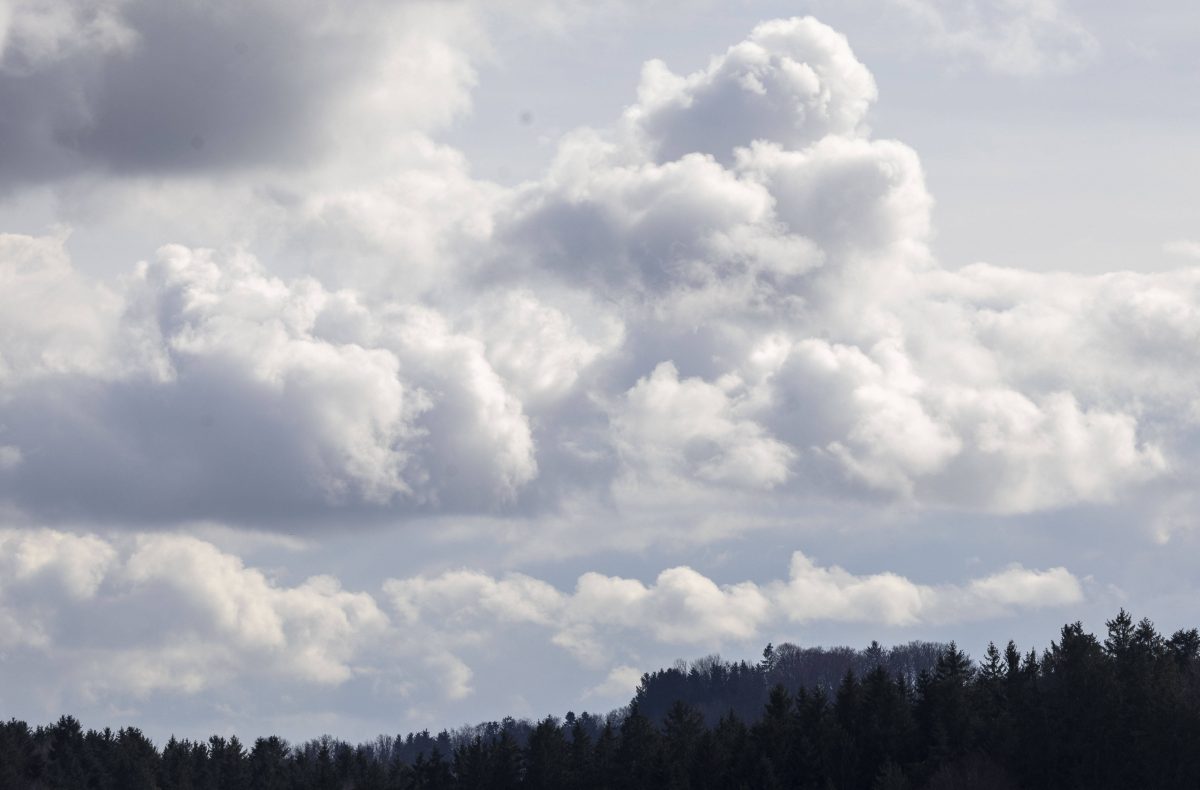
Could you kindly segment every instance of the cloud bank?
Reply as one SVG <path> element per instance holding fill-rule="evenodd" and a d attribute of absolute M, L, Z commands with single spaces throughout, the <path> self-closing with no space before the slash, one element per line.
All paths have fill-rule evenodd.
<path fill-rule="evenodd" d="M 32 521 L 85 515 L 118 523 L 171 523 L 203 518 L 276 526 L 333 524 L 344 514 L 555 514 L 588 497 L 634 515 L 643 505 L 718 499 L 740 509 L 765 492 L 777 501 L 889 501 L 914 507 L 1014 513 L 1113 500 L 1189 467 L 1194 456 L 1198 271 L 1094 276 L 1031 273 L 979 264 L 955 271 L 940 268 L 928 252 L 931 204 L 916 153 L 897 141 L 872 139 L 865 124 L 875 85 L 842 36 L 811 18 L 767 22 L 700 71 L 679 77 L 658 61 L 645 67 L 635 103 L 611 128 L 568 134 L 545 178 L 507 189 L 469 179 L 456 156 L 410 137 L 418 165 L 349 193 L 309 182 L 287 220 L 275 222 L 280 197 L 247 198 L 246 211 L 264 220 L 264 261 L 249 243 L 215 250 L 170 244 L 117 280 L 88 278 L 72 263 L 60 237 L 4 236 L 0 255 L 5 311 L 0 379 L 0 497 Z M 378 265 L 337 267 L 328 259 L 334 249 L 372 249 Z M 46 43 L 48 65 L 78 57 Z M 280 259 L 293 259 L 293 273 L 273 273 Z M 87 57 L 118 57 L 99 43 Z"/>
<path fill-rule="evenodd" d="M 663 570 L 651 583 L 592 572 L 583 574 L 568 592 L 539 579 L 513 572 L 498 578 L 472 569 L 386 580 L 377 593 L 348 590 L 338 579 L 324 574 L 293 582 L 281 580 L 208 542 L 190 536 L 153 533 L 114 538 L 55 530 L 0 530 L 0 646 L 10 662 L 39 661 L 44 667 L 29 682 L 61 686 L 63 672 L 84 697 L 106 701 L 228 692 L 260 684 L 281 688 L 336 687 L 355 681 L 374 683 L 407 700 L 415 683 L 433 683 L 447 699 L 470 695 L 472 670 L 464 658 L 502 641 L 514 627 L 532 627 L 534 637 L 566 651 L 588 669 L 621 673 L 632 644 L 642 642 L 712 649 L 763 640 L 790 626 L 819 621 L 862 622 L 888 626 L 973 620 L 1081 602 L 1082 584 L 1066 569 L 1029 570 L 1016 566 L 958 585 L 924 585 L 891 573 L 856 575 L 836 566 L 825 567 L 796 551 L 786 580 L 721 584 L 684 565 Z"/>

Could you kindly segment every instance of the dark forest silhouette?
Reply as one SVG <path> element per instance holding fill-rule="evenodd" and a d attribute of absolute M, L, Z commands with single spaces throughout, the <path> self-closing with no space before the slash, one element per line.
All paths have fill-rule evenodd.
<path fill-rule="evenodd" d="M 1084 631 L 1080 623 L 1069 624 L 1042 654 L 992 646 L 975 664 L 957 646 L 918 642 L 888 649 L 768 647 L 759 663 L 725 662 L 714 656 L 644 675 L 629 706 L 606 715 L 580 714 L 532 722 L 507 719 L 432 735 L 427 731 L 352 745 L 327 736 L 295 746 L 275 737 L 258 738 L 252 746 L 215 736 L 204 742 L 171 739 L 159 750 L 135 728 L 84 732 L 71 716 L 35 730 L 17 719 L 0 725 L 0 788 L 351 790 L 559 788 L 570 790 L 633 788 L 811 788 L 815 790 L 1005 790 L 1011 788 L 1114 790 L 1200 788 L 1200 635 L 1195 628 L 1164 638 L 1147 619 L 1137 623 L 1123 610 L 1108 625 L 1103 641 Z"/>

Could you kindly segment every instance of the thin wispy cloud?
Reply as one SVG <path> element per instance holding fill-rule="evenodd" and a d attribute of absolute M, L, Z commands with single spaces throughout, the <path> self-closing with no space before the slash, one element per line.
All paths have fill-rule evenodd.
<path fill-rule="evenodd" d="M 1200 242 L 1183 239 L 1166 242 L 1163 246 L 1163 251 L 1171 255 L 1179 256 L 1187 258 L 1200 258 Z"/>
<path fill-rule="evenodd" d="M 1100 53 L 1100 42 L 1065 0 L 888 0 L 891 4 L 904 12 L 919 28 L 924 43 L 951 56 L 976 61 L 995 73 L 1030 78 L 1045 73 L 1069 72 L 1086 66 Z"/>

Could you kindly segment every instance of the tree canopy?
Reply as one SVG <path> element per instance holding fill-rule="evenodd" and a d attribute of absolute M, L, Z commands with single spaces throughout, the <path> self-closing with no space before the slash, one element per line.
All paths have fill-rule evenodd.
<path fill-rule="evenodd" d="M 751 788 L 870 790 L 1142 789 L 1200 787 L 1200 631 L 1183 629 L 1165 638 L 1146 618 L 1137 622 L 1123 610 L 1109 621 L 1102 641 L 1072 622 L 1041 652 L 991 644 L 977 663 L 955 645 L 916 642 L 887 649 L 875 643 L 863 650 L 766 646 L 761 662 L 727 662 L 714 655 L 644 675 L 628 707 L 603 715 L 569 713 L 535 722 L 506 719 L 434 734 L 424 731 L 355 745 L 327 736 L 295 745 L 270 735 L 247 747 L 235 737 L 194 741 L 171 738 L 159 749 L 136 728 L 87 730 L 71 715 L 36 729 L 14 718 L 0 725 L 0 789 L 95 788 L 99 790 L 437 790 L 532 788 L 572 790 Z"/>

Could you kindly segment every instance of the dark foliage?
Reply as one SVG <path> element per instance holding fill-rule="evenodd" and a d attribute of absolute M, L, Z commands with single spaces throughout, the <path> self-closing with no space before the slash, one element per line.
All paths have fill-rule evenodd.
<path fill-rule="evenodd" d="M 275 737 L 260 738 L 248 749 L 236 739 L 170 740 L 159 750 L 136 729 L 85 731 L 71 716 L 35 729 L 16 719 L 0 725 L 0 789 L 91 788 L 98 790 L 371 790 L 551 788 L 569 790 L 748 788 L 871 790 L 1159 789 L 1200 787 L 1200 634 L 1194 629 L 1163 638 L 1148 620 L 1136 622 L 1123 610 L 1110 623 L 1103 641 L 1070 623 L 1042 654 L 992 646 L 977 665 L 953 644 L 914 643 L 885 651 L 876 644 L 863 651 L 768 647 L 760 663 L 728 663 L 714 657 L 645 675 L 629 708 L 602 717 L 571 714 L 534 723 L 507 719 L 434 735 L 424 731 L 354 746 L 327 736 L 295 746 Z"/>

